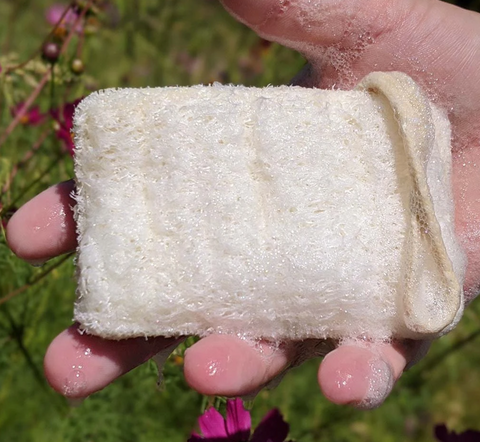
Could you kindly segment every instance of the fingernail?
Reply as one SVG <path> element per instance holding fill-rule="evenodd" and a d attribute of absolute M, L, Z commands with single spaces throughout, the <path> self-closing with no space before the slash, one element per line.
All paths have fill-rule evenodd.
<path fill-rule="evenodd" d="M 361 401 L 354 405 L 358 408 L 365 409 L 372 409 L 377 407 L 382 404 L 392 390 L 394 383 L 394 378 L 391 366 L 381 359 L 373 359 L 370 363 L 370 370 L 371 372 L 368 387 L 365 395 Z"/>

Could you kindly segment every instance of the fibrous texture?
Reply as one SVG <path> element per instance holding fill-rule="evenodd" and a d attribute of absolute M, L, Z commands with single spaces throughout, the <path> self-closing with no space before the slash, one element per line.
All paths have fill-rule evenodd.
<path fill-rule="evenodd" d="M 87 332 L 114 339 L 138 336 L 205 335 L 216 332 L 277 340 L 315 338 L 342 338 L 364 336 L 374 339 L 434 337 L 450 329 L 461 318 L 465 261 L 454 234 L 454 212 L 451 185 L 450 129 L 447 118 L 433 106 L 410 78 L 400 73 L 374 73 L 365 78 L 353 92 L 285 87 L 252 88 L 214 85 L 210 86 L 107 90 L 92 94 L 78 106 L 75 117 L 76 216 L 79 241 L 77 263 L 78 286 L 75 317 Z"/>

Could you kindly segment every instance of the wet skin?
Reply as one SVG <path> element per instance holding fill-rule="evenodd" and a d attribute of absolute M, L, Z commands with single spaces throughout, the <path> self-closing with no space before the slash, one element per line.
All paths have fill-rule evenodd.
<path fill-rule="evenodd" d="M 463 10 L 437 0 L 319 0 L 315 9 L 308 7 L 309 0 L 223 0 L 225 8 L 263 37 L 286 45 L 303 52 L 311 64 L 294 81 L 305 86 L 349 88 L 369 72 L 381 70 L 400 70 L 412 76 L 427 92 L 436 103 L 447 110 L 453 126 L 453 185 L 456 207 L 456 232 L 468 256 L 465 292 L 468 301 L 478 291 L 480 279 L 480 175 L 477 170 L 480 165 L 480 27 L 480 14 Z M 53 340 L 45 357 L 45 373 L 52 387 L 69 397 L 84 397 L 103 388 L 115 379 L 145 361 L 158 352 L 175 344 L 171 339 L 158 338 L 147 340 L 106 341 L 96 337 L 79 334 L 73 326 Z M 286 342 L 276 350 L 267 349 L 267 344 L 251 345 L 233 336 L 212 335 L 199 341 L 187 351 L 185 358 L 185 376 L 189 384 L 201 393 L 231 396 L 248 394 L 256 390 L 280 373 L 299 356 L 295 344 Z M 321 362 L 317 380 L 323 393 L 332 402 L 370 408 L 382 403 L 408 363 L 418 357 L 424 347 L 421 343 L 405 342 L 374 344 L 352 341 L 338 346 Z M 74 184 L 67 182 L 50 188 L 23 206 L 10 220 L 7 231 L 8 244 L 18 256 L 34 264 L 75 249 L 75 228 L 70 207 L 75 204 L 70 195 Z"/>

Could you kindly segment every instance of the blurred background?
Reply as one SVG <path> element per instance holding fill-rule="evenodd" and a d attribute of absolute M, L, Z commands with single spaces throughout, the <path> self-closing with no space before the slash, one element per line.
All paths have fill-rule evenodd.
<path fill-rule="evenodd" d="M 60 257 L 37 269 L 16 259 L 6 246 L 4 228 L 10 215 L 28 199 L 55 183 L 73 177 L 70 130 L 73 105 L 76 100 L 99 88 L 179 85 L 218 82 L 261 86 L 286 84 L 306 63 L 299 54 L 261 39 L 231 18 L 215 0 L 156 0 L 78 1 L 75 9 L 62 16 L 68 4 L 44 0 L 0 0 L 0 349 L 0 441 L 66 442 L 157 441 L 185 442 L 196 427 L 197 418 L 214 399 L 203 397 L 187 388 L 182 375 L 183 347 L 178 349 L 166 364 L 163 385 L 158 389 L 156 366 L 148 362 L 81 403 L 73 404 L 51 390 L 44 379 L 42 361 L 48 343 L 71 322 L 75 287 L 73 256 Z M 480 429 L 480 304 L 476 301 L 467 311 L 459 327 L 447 336 L 434 343 L 429 356 L 405 374 L 385 404 L 377 410 L 366 412 L 330 404 L 319 394 L 316 378 L 318 361 L 311 361 L 287 374 L 281 385 L 274 390 L 261 392 L 250 406 L 254 425 L 273 407 L 279 407 L 290 427 L 290 437 L 298 442 L 328 441 L 431 441 L 435 425 L 444 424 L 453 430 Z M 480 0 L 456 1 L 458 6 L 480 11 Z"/>

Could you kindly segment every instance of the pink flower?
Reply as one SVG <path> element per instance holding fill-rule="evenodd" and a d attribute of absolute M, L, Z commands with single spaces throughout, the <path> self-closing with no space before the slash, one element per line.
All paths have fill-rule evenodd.
<path fill-rule="evenodd" d="M 66 103 L 59 108 L 51 110 L 51 114 L 54 119 L 56 123 L 55 132 L 58 139 L 62 141 L 65 149 L 72 157 L 74 153 L 73 132 L 72 133 L 73 125 L 73 121 L 74 111 L 76 106 L 82 99 L 78 99 L 71 103 Z"/>
<path fill-rule="evenodd" d="M 41 124 L 45 120 L 45 115 L 41 113 L 38 106 L 33 106 L 21 117 L 20 122 L 25 125 L 36 126 Z M 12 108 L 11 112 L 14 117 L 17 116 L 24 105 L 24 102 L 19 102 L 16 106 Z"/>
<path fill-rule="evenodd" d="M 227 400 L 227 414 L 226 419 L 214 408 L 209 408 L 199 419 L 199 424 L 203 437 L 195 433 L 190 438 L 187 442 L 284 442 L 289 432 L 289 426 L 283 419 L 277 408 L 272 410 L 261 420 L 250 439 L 251 425 L 251 420 L 250 413 L 243 407 L 243 403 L 241 399 Z"/>
<path fill-rule="evenodd" d="M 45 13 L 45 18 L 48 23 L 53 26 L 57 25 L 58 22 L 59 25 L 64 27 L 73 25 L 77 19 L 78 16 L 76 12 L 69 7 L 71 6 L 60 3 L 55 3 L 48 8 Z M 63 14 L 67 8 L 70 8 L 68 12 L 65 15 L 60 24 L 59 22 L 61 19 Z M 79 23 L 77 27 L 76 31 L 79 32 L 83 29 L 82 28 Z"/>
<path fill-rule="evenodd" d="M 462 433 L 458 434 L 455 431 L 449 432 L 446 426 L 442 424 L 435 427 L 435 436 L 438 441 L 443 442 L 475 442 L 480 440 L 480 432 L 472 430 L 468 430 Z"/>

